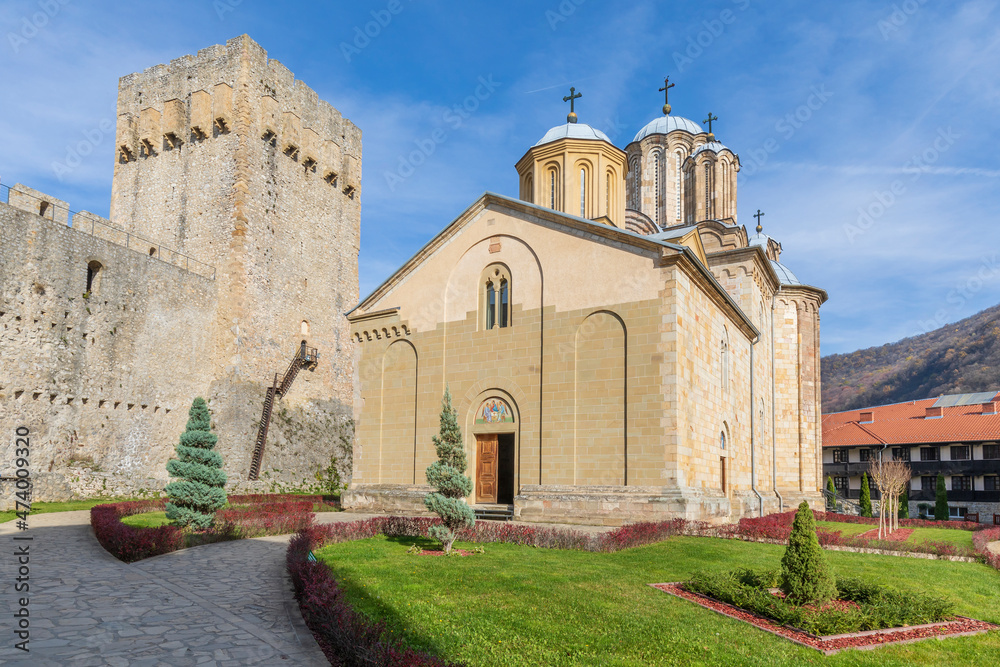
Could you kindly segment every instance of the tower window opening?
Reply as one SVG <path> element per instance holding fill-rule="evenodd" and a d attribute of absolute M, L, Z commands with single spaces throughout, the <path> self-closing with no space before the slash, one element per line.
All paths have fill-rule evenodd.
<path fill-rule="evenodd" d="M 555 210 L 556 206 L 556 174 L 555 170 L 549 170 L 550 180 L 550 208 Z"/>
<path fill-rule="evenodd" d="M 306 320 L 302 320 L 300 327 L 300 334 L 303 336 L 308 336 L 310 328 L 309 322 Z"/>
<path fill-rule="evenodd" d="M 681 222 L 681 209 L 682 181 L 681 172 L 682 160 L 681 153 L 678 151 L 675 155 L 675 165 L 676 181 L 675 186 L 676 190 L 675 195 L 675 218 L 677 222 Z"/>
<path fill-rule="evenodd" d="M 658 226 L 660 225 L 661 193 L 660 162 L 658 153 L 653 155 L 653 175 L 654 203 L 654 220 Z"/>
<path fill-rule="evenodd" d="M 580 174 L 580 217 L 586 217 L 586 170 L 581 167 Z"/>
<path fill-rule="evenodd" d="M 611 178 L 611 174 L 609 171 L 606 175 L 606 193 L 605 210 L 606 214 L 610 217 L 611 209 L 611 189 L 612 183 Z"/>
<path fill-rule="evenodd" d="M 100 270 L 103 268 L 101 263 L 95 260 L 88 263 L 87 269 L 86 292 L 90 293 L 96 289 L 99 281 L 98 278 Z"/>

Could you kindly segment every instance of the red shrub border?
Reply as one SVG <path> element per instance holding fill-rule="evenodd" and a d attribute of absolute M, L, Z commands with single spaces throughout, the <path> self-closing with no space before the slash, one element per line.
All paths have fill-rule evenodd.
<path fill-rule="evenodd" d="M 322 496 L 311 496 L 250 494 L 229 496 L 230 507 L 220 510 L 216 514 L 216 523 L 210 531 L 199 534 L 203 542 L 224 541 L 270 535 L 296 533 L 312 524 L 314 503 L 322 502 Z M 170 525 L 153 528 L 139 528 L 123 524 L 121 519 L 128 516 L 165 509 L 166 498 L 152 500 L 130 501 L 97 505 L 91 509 L 91 524 L 98 542 L 111 554 L 120 560 L 129 563 L 175 551 L 186 546 L 186 533 L 179 528 Z"/>

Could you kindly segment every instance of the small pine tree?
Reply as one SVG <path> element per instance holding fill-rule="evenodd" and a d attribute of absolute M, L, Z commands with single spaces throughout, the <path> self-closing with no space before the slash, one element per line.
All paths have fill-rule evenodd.
<path fill-rule="evenodd" d="M 948 520 L 949 516 L 949 511 L 947 499 L 947 493 L 943 475 L 937 475 L 936 498 L 934 513 L 934 518 L 941 521 Z"/>
<path fill-rule="evenodd" d="M 168 461 L 166 467 L 170 477 L 180 478 L 164 487 L 167 494 L 166 515 L 175 525 L 204 529 L 210 527 L 214 518 L 215 511 L 226 504 L 227 498 L 224 488 L 227 477 L 222 468 L 223 463 L 221 455 L 213 450 L 217 442 L 217 436 L 210 431 L 210 414 L 205 400 L 199 397 L 194 400 L 189 412 L 189 420 L 176 448 L 177 458 Z"/>
<path fill-rule="evenodd" d="M 898 519 L 909 519 L 909 506 L 908 489 L 904 488 L 899 502 Z"/>
<path fill-rule="evenodd" d="M 861 484 L 859 504 L 862 517 L 872 517 L 873 508 L 871 500 L 870 487 L 866 473 L 863 473 Z"/>
<path fill-rule="evenodd" d="M 475 526 L 475 515 L 464 499 L 472 493 L 472 482 L 465 474 L 467 462 L 456 414 L 451 401 L 450 391 L 446 388 L 443 399 L 440 420 L 440 435 L 432 438 L 439 459 L 426 468 L 426 479 L 437 491 L 425 496 L 424 501 L 426 508 L 441 517 L 443 524 L 432 526 L 428 532 L 430 537 L 441 542 L 445 553 L 449 554 L 458 529 Z"/>
<path fill-rule="evenodd" d="M 823 604 L 836 596 L 837 590 L 835 579 L 826 561 L 816 535 L 814 514 L 804 500 L 799 506 L 794 521 L 787 548 L 781 561 L 780 587 L 786 594 L 789 601 L 796 604 Z"/>
<path fill-rule="evenodd" d="M 827 490 L 829 495 L 827 497 L 827 503 L 826 503 L 828 511 L 832 511 L 836 509 L 836 503 L 835 499 L 836 495 L 836 489 L 832 477 L 828 477 Z"/>

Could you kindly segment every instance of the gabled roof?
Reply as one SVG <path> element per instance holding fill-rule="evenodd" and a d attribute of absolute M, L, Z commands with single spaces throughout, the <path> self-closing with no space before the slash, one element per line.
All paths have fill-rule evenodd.
<path fill-rule="evenodd" d="M 941 408 L 942 417 L 926 417 L 927 409 L 942 400 L 938 397 L 915 401 L 834 413 L 823 415 L 823 447 L 836 447 L 866 445 L 904 445 L 909 444 L 993 441 L 1000 441 L 1000 414 L 982 414 L 981 403 Z M 873 412 L 871 423 L 861 422 L 861 412 Z M 998 392 L 989 392 L 990 400 L 1000 400 Z"/>
<path fill-rule="evenodd" d="M 631 246 L 639 250 L 660 255 L 665 248 L 674 251 L 676 256 L 685 257 L 696 272 L 701 274 L 703 280 L 712 285 L 719 300 L 727 305 L 752 338 L 760 333 L 734 300 L 716 280 L 709 269 L 701 262 L 693 250 L 685 246 L 564 213 L 517 199 L 494 193 L 486 192 L 426 244 L 385 281 L 346 314 L 352 320 L 364 316 L 367 309 L 411 273 L 486 209 L 501 210 L 516 214 L 528 214 L 529 221 L 533 218 L 547 224 L 557 230 L 576 235 L 583 231 L 605 238 L 610 242 Z"/>

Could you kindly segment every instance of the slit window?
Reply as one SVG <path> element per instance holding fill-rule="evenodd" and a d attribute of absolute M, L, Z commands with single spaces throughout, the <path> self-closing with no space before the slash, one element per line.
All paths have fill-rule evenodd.
<path fill-rule="evenodd" d="M 489 281 L 486 284 L 486 329 L 489 330 L 493 328 L 495 324 L 496 300 L 496 292 L 493 283 Z"/>
<path fill-rule="evenodd" d="M 102 267 L 101 263 L 95 260 L 88 263 L 87 269 L 86 286 L 86 292 L 89 293 L 95 291 L 98 286 L 99 280 L 99 275 Z"/>

